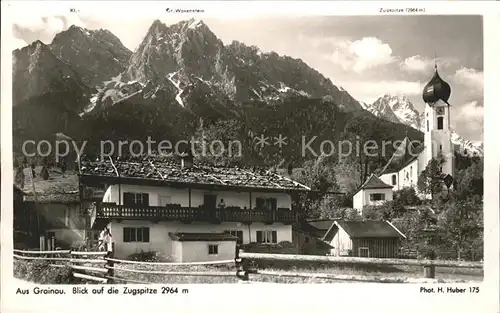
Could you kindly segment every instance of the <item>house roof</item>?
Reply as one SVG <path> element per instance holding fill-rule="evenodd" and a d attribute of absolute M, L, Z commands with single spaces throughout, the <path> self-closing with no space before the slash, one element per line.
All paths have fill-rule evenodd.
<path fill-rule="evenodd" d="M 394 225 L 387 221 L 377 221 L 373 220 L 357 221 L 353 221 L 339 220 L 334 222 L 334 223 L 325 236 L 325 239 L 329 241 L 332 240 L 339 227 L 341 228 L 352 238 L 405 238 L 405 235 L 400 232 Z"/>
<path fill-rule="evenodd" d="M 309 219 L 304 222 L 300 224 L 301 225 L 297 228 L 301 228 L 299 230 L 305 233 L 307 233 L 320 239 L 323 238 L 326 233 L 336 219 Z"/>
<path fill-rule="evenodd" d="M 209 186 L 215 186 L 223 188 L 242 188 L 276 190 L 297 190 L 310 191 L 309 187 L 265 169 L 234 167 L 218 167 L 196 164 L 188 168 L 183 168 L 179 161 L 168 160 L 160 156 L 150 155 L 142 157 L 111 159 L 101 161 L 81 160 L 80 176 L 84 179 L 96 179 L 100 181 L 116 182 L 124 182 L 150 184 L 173 185 L 188 185 L 201 188 Z"/>
<path fill-rule="evenodd" d="M 40 203 L 71 203 L 80 202 L 79 191 L 78 177 L 76 173 L 68 172 L 63 174 L 56 168 L 49 168 L 49 180 L 44 180 L 40 175 L 42 166 L 37 166 L 35 169 L 35 176 L 32 182 L 30 170 L 29 168 L 23 169 L 24 179 L 22 191 L 24 195 L 24 200 L 29 202 L 36 201 Z M 33 192 L 33 184 L 34 188 L 35 192 Z M 17 188 L 21 189 L 18 185 Z"/>
<path fill-rule="evenodd" d="M 384 182 L 374 174 L 371 174 L 370 176 L 363 184 L 358 190 L 371 189 L 375 189 L 388 188 L 392 189 L 394 187 Z"/>
<path fill-rule="evenodd" d="M 379 176 L 385 174 L 398 172 L 405 167 L 418 158 L 419 154 L 423 151 L 425 147 L 423 143 L 422 143 L 417 146 L 413 145 L 411 140 L 406 136 L 394 153 L 391 158 L 378 174 Z"/>
<path fill-rule="evenodd" d="M 178 241 L 237 241 L 238 237 L 225 233 L 194 233 L 180 232 L 175 233 L 169 233 L 169 237 L 173 240 Z"/>
<path fill-rule="evenodd" d="M 80 202 L 80 198 L 79 193 L 54 193 L 52 194 L 37 194 L 36 196 L 36 202 L 39 203 L 78 203 Z M 33 202 L 35 201 L 35 196 L 32 194 L 26 194 L 24 198 L 24 201 Z"/>

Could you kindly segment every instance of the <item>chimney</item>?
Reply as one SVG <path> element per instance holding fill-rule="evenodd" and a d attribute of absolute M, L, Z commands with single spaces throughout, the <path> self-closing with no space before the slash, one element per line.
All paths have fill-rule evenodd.
<path fill-rule="evenodd" d="M 181 168 L 183 169 L 188 168 L 192 168 L 193 164 L 193 160 L 194 158 L 191 149 L 189 149 L 181 155 Z"/>

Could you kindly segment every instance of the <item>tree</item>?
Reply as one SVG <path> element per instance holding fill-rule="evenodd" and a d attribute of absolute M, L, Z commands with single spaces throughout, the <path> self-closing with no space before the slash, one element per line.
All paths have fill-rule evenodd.
<path fill-rule="evenodd" d="M 447 202 L 444 210 L 438 217 L 438 221 L 439 233 L 443 248 L 453 249 L 456 253 L 457 259 L 462 259 L 464 252 L 469 253 L 476 253 L 481 249 L 482 245 L 476 247 L 477 241 L 481 242 L 483 234 L 483 202 L 472 199 L 463 200 L 457 199 Z"/>
<path fill-rule="evenodd" d="M 305 162 L 302 169 L 293 175 L 293 179 L 311 188 L 311 192 L 301 194 L 296 201 L 300 203 L 304 209 L 305 215 L 310 218 L 333 217 L 339 214 L 338 210 L 342 205 L 344 199 L 338 196 L 330 194 L 330 192 L 338 192 L 338 186 L 335 171 L 333 165 L 326 156 L 320 155 L 317 160 L 310 160 Z"/>
<path fill-rule="evenodd" d="M 483 172 L 484 168 L 482 159 L 478 159 L 476 160 L 472 160 L 469 166 L 457 172 L 456 178 L 455 189 L 458 194 L 458 198 L 465 199 L 472 196 L 478 196 L 482 197 L 484 192 L 484 187 Z"/>
<path fill-rule="evenodd" d="M 421 200 L 417 195 L 416 190 L 412 187 L 405 187 L 400 190 L 396 191 L 394 194 L 394 203 L 395 201 L 398 205 L 405 206 L 416 206 L 421 204 Z"/>
<path fill-rule="evenodd" d="M 250 152 L 248 143 L 245 139 L 243 125 L 236 120 L 220 120 L 214 123 L 207 125 L 201 119 L 200 125 L 194 136 L 195 141 L 194 148 L 195 157 L 203 163 L 218 166 L 228 166 L 241 165 L 245 156 L 245 152 Z"/>
<path fill-rule="evenodd" d="M 391 221 L 396 218 L 401 217 L 405 211 L 404 207 L 395 201 L 386 201 L 382 204 L 377 206 L 366 206 L 363 210 L 363 218 L 367 219 L 376 220 L 387 220 Z"/>
<path fill-rule="evenodd" d="M 424 170 L 419 176 L 417 184 L 419 191 L 426 194 L 430 194 L 433 199 L 434 195 L 441 192 L 443 189 L 442 171 L 441 168 L 445 162 L 445 158 L 440 154 L 438 157 L 431 159 Z"/>

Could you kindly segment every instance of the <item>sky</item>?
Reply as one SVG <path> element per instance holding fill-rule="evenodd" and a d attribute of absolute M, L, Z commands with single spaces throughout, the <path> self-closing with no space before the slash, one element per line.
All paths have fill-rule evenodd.
<path fill-rule="evenodd" d="M 202 19 L 217 36 L 226 44 L 234 40 L 259 47 L 263 52 L 274 51 L 279 54 L 299 58 L 331 80 L 335 85 L 344 87 L 356 100 L 372 103 L 380 96 L 386 94 L 407 96 L 419 112 L 423 112 L 424 104 L 421 96 L 423 88 L 433 75 L 435 61 L 442 78 L 451 85 L 452 93 L 450 98 L 452 127 L 467 140 L 483 141 L 483 25 L 481 16 L 316 16 L 312 17 L 260 19 Z M 74 24 L 91 29 L 105 28 L 115 34 L 125 46 L 134 51 L 145 35 L 154 19 L 119 20 L 111 18 L 99 19 L 90 15 L 73 15 L 64 16 L 40 17 L 18 17 L 13 27 L 14 39 L 14 48 L 20 48 L 38 39 L 48 44 L 56 34 Z M 180 19 L 162 19 L 166 25 L 177 23 Z"/>

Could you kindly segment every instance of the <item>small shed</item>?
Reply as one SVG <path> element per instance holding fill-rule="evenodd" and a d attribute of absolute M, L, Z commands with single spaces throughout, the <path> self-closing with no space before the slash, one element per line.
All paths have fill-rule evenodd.
<path fill-rule="evenodd" d="M 237 237 L 227 233 L 199 233 L 178 232 L 174 233 L 168 233 L 172 243 L 172 257 L 174 258 L 174 262 L 197 262 L 234 259 L 235 257 Z"/>
<path fill-rule="evenodd" d="M 361 221 L 356 221 L 336 220 L 326 234 L 324 239 L 333 247 L 331 254 L 335 256 L 369 257 L 372 258 L 395 258 L 399 248 L 401 240 L 407 237 L 388 221 L 369 220 Z"/>
<path fill-rule="evenodd" d="M 377 206 L 382 204 L 386 201 L 390 201 L 393 200 L 393 186 L 389 185 L 385 183 L 379 178 L 376 175 L 372 174 L 359 189 L 353 197 L 353 208 L 355 209 L 362 215 L 363 208 L 366 206 Z"/>

